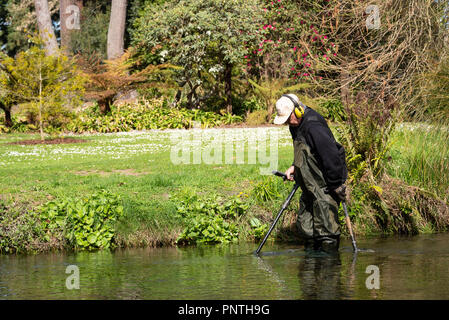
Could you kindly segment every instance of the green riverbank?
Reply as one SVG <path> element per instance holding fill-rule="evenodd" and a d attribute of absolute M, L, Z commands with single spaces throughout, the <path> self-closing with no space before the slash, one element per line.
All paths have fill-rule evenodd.
<path fill-rule="evenodd" d="M 257 241 L 264 233 L 290 190 L 291 185 L 271 176 L 261 174 L 262 169 L 269 170 L 271 165 L 283 172 L 292 162 L 291 137 L 287 127 L 266 127 L 261 128 L 239 128 L 192 130 L 156 130 L 107 134 L 90 134 L 75 136 L 87 142 L 73 144 L 43 145 L 20 145 L 7 143 L 39 137 L 28 134 L 0 134 L 0 248 L 2 252 L 45 251 L 55 249 L 67 248 L 67 241 L 42 229 L 42 221 L 37 208 L 50 201 L 56 202 L 60 199 L 86 199 L 104 189 L 119 197 L 124 211 L 113 224 L 113 244 L 119 247 L 141 247 L 175 245 L 180 236 L 184 235 L 184 243 L 195 242 L 195 232 L 202 226 L 210 224 L 210 240 Z M 447 157 L 448 153 L 447 140 L 435 141 L 435 145 L 421 140 L 423 133 L 413 126 L 401 126 L 395 134 L 387 171 L 389 175 L 428 191 L 447 202 L 448 194 L 444 187 L 448 185 Z M 273 237 L 283 241 L 294 240 L 295 212 L 298 208 L 298 201 L 293 201 Z M 382 233 L 382 225 L 359 218 L 360 206 L 350 200 L 349 206 L 358 236 Z M 175 155 L 174 148 L 183 137 L 191 147 L 188 164 L 181 162 L 181 148 Z M 202 210 L 215 210 L 221 215 L 220 219 L 203 221 L 191 217 L 195 211 L 200 214 Z M 432 160 L 413 171 L 410 166 L 418 156 L 432 155 Z M 277 137 L 277 149 L 267 141 L 267 145 L 253 143 L 264 134 Z M 242 159 L 237 153 L 233 157 L 226 158 L 226 147 L 231 141 L 236 150 L 244 150 Z M 429 232 L 440 231 L 447 226 L 429 226 L 417 232 Z M 215 148 L 221 158 L 208 150 L 214 138 L 220 148 Z M 203 155 L 200 161 L 196 161 L 200 149 Z M 194 142 L 199 140 L 203 141 L 201 148 Z M 192 208 L 196 204 L 203 204 L 203 208 Z M 179 204 L 187 205 L 183 211 Z M 259 148 L 251 150 L 251 144 Z M 346 232 L 344 224 L 342 230 Z"/>

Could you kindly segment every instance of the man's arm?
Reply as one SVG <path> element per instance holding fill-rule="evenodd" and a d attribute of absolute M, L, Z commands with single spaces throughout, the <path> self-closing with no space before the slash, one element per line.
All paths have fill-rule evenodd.
<path fill-rule="evenodd" d="M 344 183 L 344 179 L 343 175 L 345 163 L 342 163 L 335 141 L 332 136 L 329 129 L 321 124 L 311 125 L 307 134 L 308 141 L 312 150 L 315 150 L 319 158 L 317 160 L 321 162 L 324 176 L 327 181 L 328 185 L 331 190 L 334 190 Z"/>
<path fill-rule="evenodd" d="M 293 181 L 294 179 L 293 175 L 294 173 L 294 159 L 291 166 L 292 167 L 289 167 L 285 173 L 287 176 L 288 180 Z M 292 136 L 292 140 L 295 140 L 295 138 L 297 134 L 297 127 L 295 127 L 289 126 L 289 129 Z"/>

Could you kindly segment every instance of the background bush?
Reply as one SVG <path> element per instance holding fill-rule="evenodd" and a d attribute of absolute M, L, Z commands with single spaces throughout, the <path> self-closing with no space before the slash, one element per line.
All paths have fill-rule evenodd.
<path fill-rule="evenodd" d="M 160 129 L 192 128 L 195 122 L 200 123 L 202 128 L 214 127 L 214 126 L 231 124 L 243 121 L 242 117 L 234 115 L 226 114 L 221 115 L 216 113 L 203 111 L 198 109 L 192 110 L 181 108 L 167 108 L 164 101 L 159 100 L 143 101 L 136 105 L 127 105 L 119 107 L 114 106 L 111 110 L 111 114 L 105 115 L 100 115 L 96 106 L 77 115 L 78 116 L 64 128 L 67 131 L 78 133 L 87 132 L 99 132 L 103 133 L 110 132 L 117 132 L 133 130 Z"/>

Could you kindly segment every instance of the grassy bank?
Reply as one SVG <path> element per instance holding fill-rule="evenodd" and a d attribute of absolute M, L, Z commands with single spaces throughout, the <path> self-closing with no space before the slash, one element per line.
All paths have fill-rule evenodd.
<path fill-rule="evenodd" d="M 98 134 L 82 135 L 86 143 L 71 144 L 26 146 L 6 144 L 10 142 L 39 137 L 22 134 L 0 135 L 0 175 L 3 177 L 0 182 L 1 198 L 4 215 L 9 213 L 15 216 L 24 215 L 48 201 L 66 197 L 70 198 L 85 197 L 104 189 L 121 196 L 124 208 L 124 217 L 117 223 L 115 240 L 119 246 L 149 246 L 174 244 L 187 223 L 176 214 L 178 201 L 172 197 L 180 192 L 195 194 L 205 197 L 216 194 L 226 199 L 241 192 L 249 194 L 255 183 L 263 180 L 267 177 L 260 175 L 260 168 L 268 165 L 248 164 L 247 155 L 248 151 L 246 143 L 244 164 L 197 164 L 173 164 L 170 157 L 171 148 L 177 141 L 170 141 L 174 133 L 181 132 L 187 135 L 194 131 L 160 131 L 155 131 L 108 134 Z M 280 140 L 279 167 L 284 169 L 292 159 L 287 128 L 271 128 L 285 136 Z M 258 129 L 226 129 L 234 134 L 234 139 L 240 141 L 257 138 Z M 225 129 L 203 130 L 205 139 L 224 134 Z M 46 243 L 38 243 L 30 240 L 27 247 L 48 248 Z"/>
<path fill-rule="evenodd" d="M 390 153 L 391 159 L 388 163 L 388 173 L 392 176 L 396 177 L 412 185 L 423 188 L 438 195 L 441 199 L 449 200 L 449 127 L 438 125 L 416 124 L 405 123 L 400 125 L 392 137 L 393 143 L 393 147 Z"/>
<path fill-rule="evenodd" d="M 429 233 L 447 231 L 449 226 L 449 165 L 447 161 L 449 154 L 449 131 L 447 126 L 418 123 L 400 123 L 390 137 L 391 146 L 383 162 L 384 171 L 376 180 L 374 184 L 372 179 L 361 179 L 359 183 L 351 185 L 352 189 L 350 203 L 357 234 L 405 234 L 412 235 L 420 233 Z"/>
<path fill-rule="evenodd" d="M 39 138 L 35 135 L 19 134 L 0 135 L 0 199 L 2 250 L 7 242 L 12 251 L 46 250 L 67 247 L 66 241 L 59 237 L 45 238 L 45 231 L 36 227 L 42 223 L 38 207 L 50 201 L 66 198 L 73 199 L 87 198 L 103 189 L 119 196 L 123 207 L 123 214 L 114 224 L 114 243 L 120 247 L 174 245 L 180 236 L 184 236 L 184 243 L 194 242 L 196 232 L 203 226 L 209 227 L 210 238 L 253 241 L 263 236 L 272 218 L 289 192 L 292 185 L 283 183 L 280 179 L 261 174 L 261 168 L 268 168 L 269 144 L 266 152 L 262 152 L 262 144 L 257 151 L 248 151 L 248 141 L 254 141 L 266 132 L 276 133 L 279 137 L 278 146 L 277 168 L 283 172 L 292 162 L 291 138 L 287 127 L 274 128 L 248 128 L 193 130 L 156 130 L 107 134 L 87 134 L 75 137 L 87 140 L 83 143 L 50 145 L 17 145 L 8 143 L 26 139 Z M 442 186 L 447 186 L 447 169 L 443 174 L 436 172 L 422 180 L 423 174 L 410 172 L 410 162 L 419 148 L 408 148 L 404 139 L 420 139 L 422 133 L 403 126 L 397 133 L 391 153 L 389 174 L 435 193 L 443 199 L 447 193 Z M 356 217 L 364 214 L 357 203 L 350 203 L 350 209 L 359 235 L 383 232 L 381 223 Z M 276 237 L 282 240 L 294 239 L 295 212 L 299 205 L 295 200 L 281 221 Z M 223 156 L 214 160 L 212 156 L 195 165 L 195 155 L 200 150 L 205 154 L 211 139 L 222 137 L 228 142 L 218 142 L 222 146 Z M 173 148 L 182 138 L 187 139 L 192 147 L 189 164 L 174 164 L 180 159 L 171 154 Z M 447 157 L 447 148 L 437 147 L 442 152 L 435 152 L 433 144 L 423 143 L 420 152 L 432 154 L 435 158 L 434 164 L 448 165 L 440 157 Z M 244 147 L 244 157 L 238 165 L 239 158 L 225 158 L 225 146 L 232 140 L 237 150 Z M 215 220 L 201 220 L 197 217 L 203 212 L 215 210 L 220 217 Z M 195 144 L 199 137 L 204 141 L 201 148 Z M 447 145 L 447 140 L 441 140 L 436 145 Z M 429 166 L 438 172 L 441 168 L 435 165 Z M 408 140 L 411 145 L 417 146 L 416 142 Z M 255 153 L 259 160 L 252 161 Z"/>

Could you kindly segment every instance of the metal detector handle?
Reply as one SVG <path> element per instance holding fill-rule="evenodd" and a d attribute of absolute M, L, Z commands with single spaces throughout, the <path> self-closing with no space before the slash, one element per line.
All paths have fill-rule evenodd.
<path fill-rule="evenodd" d="M 277 176 L 282 177 L 284 181 L 287 180 L 287 175 L 281 172 L 275 170 L 271 172 L 273 173 L 273 174 Z"/>
<path fill-rule="evenodd" d="M 295 184 L 291 192 L 286 200 L 282 206 L 281 210 L 280 211 L 272 224 L 270 228 L 265 236 L 263 240 L 256 251 L 256 254 L 259 254 L 260 251 L 271 233 L 282 214 L 283 212 L 288 206 L 292 198 L 296 192 L 299 186 L 299 184 Z"/>

